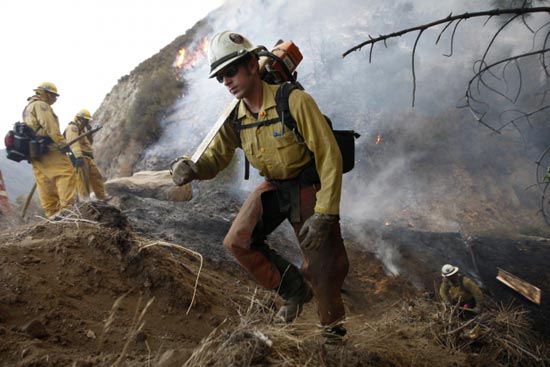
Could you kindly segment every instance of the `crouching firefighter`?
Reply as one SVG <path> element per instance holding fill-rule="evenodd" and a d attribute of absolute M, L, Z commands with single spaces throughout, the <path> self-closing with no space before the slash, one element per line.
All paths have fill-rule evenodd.
<path fill-rule="evenodd" d="M 171 165 L 173 181 L 179 186 L 197 179 L 202 180 L 211 179 L 229 164 L 236 148 L 242 148 L 249 162 L 265 179 L 249 196 L 240 210 L 224 240 L 224 245 L 261 286 L 277 292 L 285 302 L 276 315 L 277 321 L 289 323 L 299 316 L 305 303 L 316 297 L 319 317 L 327 343 L 339 343 L 346 332 L 343 323 L 345 312 L 340 290 L 348 271 L 348 260 L 340 230 L 339 213 L 342 179 L 342 157 L 333 134 L 313 98 L 301 90 L 294 91 L 289 98 L 289 108 L 304 142 L 297 140 L 296 135 L 282 123 L 276 107 L 276 95 L 279 85 L 270 85 L 261 79 L 257 53 L 261 47 L 255 47 L 242 35 L 227 31 L 213 36 L 209 50 L 210 78 L 216 78 L 239 102 L 231 118 L 226 121 L 203 154 L 196 162 L 182 156 Z M 265 243 L 266 239 L 285 219 L 290 221 L 299 240 L 303 261 L 300 270 Z"/>
<path fill-rule="evenodd" d="M 37 93 L 28 99 L 28 103 L 23 112 L 23 122 L 33 130 L 36 138 L 31 141 L 30 150 L 30 159 L 33 169 L 40 201 L 47 217 L 53 217 L 61 210 L 69 207 L 74 203 L 76 196 L 76 176 L 74 167 L 76 163 L 64 137 L 61 133 L 58 119 L 51 106 L 55 103 L 59 95 L 56 86 L 49 82 L 43 82 L 33 91 Z"/>
<path fill-rule="evenodd" d="M 458 267 L 450 264 L 444 264 L 441 270 L 442 280 L 440 287 L 440 295 L 445 304 L 450 305 L 457 305 L 461 310 L 466 311 L 472 314 L 478 314 L 482 311 L 483 303 L 483 294 L 481 290 L 473 280 L 466 276 L 461 274 Z"/>
<path fill-rule="evenodd" d="M 104 186 L 103 177 L 94 161 L 93 148 L 92 149 L 93 138 L 91 134 L 78 140 L 71 147 L 76 158 L 79 162 L 78 165 L 77 186 L 79 195 L 81 200 L 88 200 L 92 190 L 98 200 L 105 200 L 107 197 Z M 64 133 L 67 140 L 72 141 L 81 135 L 92 130 L 90 123 L 92 119 L 90 112 L 86 109 L 81 109 L 75 116 L 73 120 L 68 125 Z"/>

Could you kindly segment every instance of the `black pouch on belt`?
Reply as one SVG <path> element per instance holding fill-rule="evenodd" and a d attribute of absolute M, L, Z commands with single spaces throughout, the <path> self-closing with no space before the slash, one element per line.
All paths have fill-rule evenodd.
<path fill-rule="evenodd" d="M 279 203 L 280 211 L 289 213 L 291 223 L 297 223 L 301 221 L 300 204 L 300 183 L 299 179 L 294 179 L 290 180 L 275 180 L 269 181 L 278 187 L 277 198 Z"/>

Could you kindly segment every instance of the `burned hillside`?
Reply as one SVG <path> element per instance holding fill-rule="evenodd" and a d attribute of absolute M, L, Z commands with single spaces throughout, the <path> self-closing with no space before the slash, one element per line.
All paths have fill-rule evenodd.
<path fill-rule="evenodd" d="M 137 197 L 129 192 L 115 197 L 123 212 L 110 205 L 87 204 L 61 222 L 40 222 L 2 232 L 2 290 L 0 304 L 1 365 L 42 366 L 72 365 L 85 366 L 127 365 L 131 366 L 274 365 L 300 365 L 309 360 L 321 365 L 375 366 L 380 365 L 404 366 L 415 360 L 415 365 L 497 365 L 507 358 L 522 365 L 544 366 L 548 331 L 540 328 L 549 318 L 540 311 L 548 308 L 546 297 L 541 308 L 529 307 L 516 295 L 493 280 L 494 266 L 513 266 L 513 262 L 498 262 L 519 256 L 509 249 L 517 247 L 523 254 L 539 254 L 529 269 L 507 268 L 540 285 L 547 295 L 547 275 L 540 260 L 548 256 L 550 245 L 547 240 L 526 239 L 516 241 L 482 238 L 469 239 L 479 273 L 470 264 L 472 257 L 459 234 L 418 232 L 408 228 L 375 223 L 361 227 L 364 238 L 356 238 L 348 228 L 354 224 L 347 219 L 344 233 L 352 267 L 343 289 L 349 335 L 345 345 L 334 351 L 324 349 L 316 322 L 315 305 L 309 303 L 298 323 L 281 327 L 272 323 L 277 301 L 269 292 L 259 289 L 227 254 L 221 243 L 224 233 L 243 198 L 238 192 L 204 189 L 193 201 L 177 203 Z M 484 290 L 494 301 L 488 302 L 488 310 L 461 332 L 447 334 L 460 325 L 438 301 L 434 288 L 439 279 L 439 264 L 452 257 L 464 269 L 484 285 Z M 299 261 L 298 251 L 283 228 L 272 244 L 281 250 L 295 253 L 295 261 Z M 144 206 L 151 218 L 168 218 L 153 225 L 143 217 Z M 394 250 L 398 256 L 389 257 L 380 249 Z M 518 344 L 528 352 L 507 345 L 507 341 Z M 477 337 L 468 336 L 477 324 Z M 516 299 L 511 306 L 509 296 Z"/>

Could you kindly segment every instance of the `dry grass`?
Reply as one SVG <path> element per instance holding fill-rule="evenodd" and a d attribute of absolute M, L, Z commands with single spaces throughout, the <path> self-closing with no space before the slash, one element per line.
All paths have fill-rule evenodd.
<path fill-rule="evenodd" d="M 457 308 L 444 308 L 442 304 L 425 299 L 401 300 L 387 308 L 387 313 L 368 321 L 361 315 L 347 320 L 349 334 L 345 343 L 340 346 L 325 346 L 321 334 L 321 329 L 313 323 L 301 322 L 282 326 L 273 324 L 272 298 L 259 299 L 254 293 L 247 309 L 242 311 L 239 318 L 226 320 L 206 338 L 198 346 L 184 366 L 371 366 L 481 366 L 546 366 L 550 364 L 543 342 L 532 332 L 525 311 L 515 306 L 491 305 L 481 315 L 468 319 L 459 317 Z"/>
<path fill-rule="evenodd" d="M 117 359 L 112 365 L 112 367 L 120 367 L 125 360 L 128 353 L 129 348 L 130 344 L 136 337 L 138 333 L 142 330 L 145 325 L 144 318 L 150 306 L 151 306 L 155 299 L 154 297 L 150 299 L 142 309 L 141 306 L 142 299 L 140 295 L 135 311 L 134 316 L 130 325 L 126 340 L 121 353 Z M 150 358 L 150 350 L 148 344 L 149 356 L 148 361 Z"/>
<path fill-rule="evenodd" d="M 319 356 L 320 346 L 317 338 L 321 332 L 315 325 L 298 323 L 280 326 L 272 323 L 274 314 L 271 306 L 273 299 L 269 296 L 263 299 L 258 298 L 255 292 L 251 298 L 248 308 L 239 312 L 240 316 L 238 319 L 227 319 L 206 338 L 202 342 L 195 350 L 184 366 L 188 367 L 215 366 L 245 366 L 262 365 L 285 366 L 320 366 Z"/>
<path fill-rule="evenodd" d="M 550 364 L 550 359 L 543 342 L 533 331 L 527 312 L 520 307 L 513 304 L 498 304 L 491 302 L 480 315 L 468 315 L 456 307 L 447 307 L 442 304 L 438 304 L 439 308 L 434 315 L 434 321 L 431 327 L 432 332 L 436 341 L 447 348 L 452 350 L 465 352 L 474 357 L 470 358 L 486 365 L 501 366 L 545 366 Z"/>
<path fill-rule="evenodd" d="M 390 324 L 402 326 L 392 333 L 384 332 L 381 339 L 395 345 L 394 337 L 401 337 L 406 334 L 405 338 L 419 340 L 423 339 L 432 346 L 443 348 L 444 353 L 438 353 L 440 359 L 449 356 L 464 360 L 458 365 L 479 366 L 550 366 L 550 360 L 547 354 L 544 340 L 533 331 L 527 312 L 520 307 L 512 304 L 504 305 L 495 303 L 490 300 L 480 315 L 470 314 L 455 307 L 449 307 L 438 301 L 424 300 L 420 298 L 415 298 L 403 303 L 400 309 L 391 318 Z M 452 360 L 446 360 L 450 365 Z"/>
<path fill-rule="evenodd" d="M 70 208 L 62 209 L 55 217 L 55 219 L 50 219 L 39 216 L 37 217 L 48 223 L 53 224 L 58 224 L 71 223 L 75 224 L 78 229 L 79 223 L 86 223 L 96 225 L 100 224 L 96 221 L 90 220 L 85 218 L 78 205 L 75 205 Z M 94 210 L 99 213 L 92 205 L 88 206 Z M 44 225 L 44 222 L 40 223 Z"/>
<path fill-rule="evenodd" d="M 292 366 L 297 367 L 340 366 L 391 366 L 391 364 L 379 364 L 379 356 L 363 349 L 355 347 L 349 340 L 340 345 L 325 345 L 321 334 L 322 330 L 316 323 L 299 321 L 289 324 L 282 325 L 274 323 L 273 295 L 268 295 L 260 298 L 254 293 L 247 308 L 239 312 L 240 318 L 227 319 L 199 344 L 183 367 L 222 366 Z"/>
<path fill-rule="evenodd" d="M 139 248 L 138 253 L 147 248 L 154 246 L 162 246 L 166 247 L 173 248 L 189 253 L 199 258 L 200 262 L 199 268 L 197 274 L 195 281 L 193 293 L 191 301 L 185 315 L 189 314 L 189 313 L 194 303 L 196 295 L 200 274 L 203 266 L 203 258 L 201 254 L 197 252 L 185 247 L 181 245 L 171 243 L 164 241 L 153 241 L 155 242 L 140 245 Z"/>

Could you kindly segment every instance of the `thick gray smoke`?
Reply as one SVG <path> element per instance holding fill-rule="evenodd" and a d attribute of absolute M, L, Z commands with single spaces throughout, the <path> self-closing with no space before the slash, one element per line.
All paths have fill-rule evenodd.
<path fill-rule="evenodd" d="M 475 0 L 380 1 L 376 0 L 302 1 L 279 0 L 275 1 L 231 0 L 209 15 L 208 21 L 213 33 L 197 37 L 197 47 L 202 38 L 228 29 L 244 34 L 254 43 L 271 47 L 279 39 L 295 41 L 305 58 L 298 68 L 299 80 L 318 103 L 324 113 L 331 117 L 336 128 L 357 130 L 362 136 L 357 142 L 357 164 L 355 170 L 345 175 L 341 210 L 344 217 L 351 216 L 354 222 L 373 220 L 422 229 L 444 231 L 475 231 L 477 225 L 497 225 L 506 218 L 504 225 L 518 225 L 510 212 L 528 210 L 531 221 L 536 215 L 537 196 L 525 191 L 534 178 L 531 173 L 534 150 L 522 141 L 518 132 L 512 131 L 496 136 L 476 122 L 466 109 L 457 109 L 465 92 L 475 61 L 480 58 L 494 33 L 504 22 L 497 17 L 485 24 L 486 18 L 464 21 L 457 30 L 452 47 L 452 58 L 443 55 L 451 52 L 450 31 L 446 31 L 438 45 L 433 44 L 443 27 L 423 32 L 416 51 L 416 108 L 411 108 L 413 83 L 411 56 L 417 33 L 406 35 L 375 46 L 369 65 L 369 47 L 343 58 L 342 53 L 370 37 L 393 32 L 446 17 L 450 13 L 457 14 L 491 9 L 491 2 Z M 223 86 L 208 77 L 208 61 L 204 60 L 183 74 L 188 88 L 167 120 L 164 136 L 145 156 L 146 161 L 158 156 L 191 154 L 231 98 Z M 489 61 L 527 51 L 532 47 L 532 36 L 520 21 L 499 36 L 488 56 Z M 495 119 L 504 106 L 495 105 L 503 98 L 487 97 Z M 262 178 L 256 177 L 240 187 L 249 188 Z M 529 21 L 541 25 L 547 20 L 533 16 Z M 506 88 L 514 88 L 512 81 Z"/>

